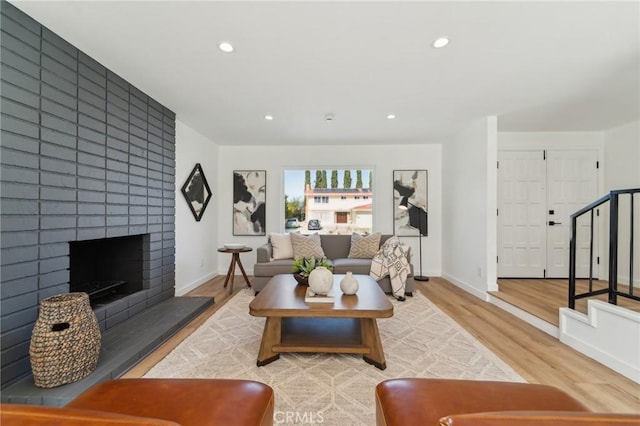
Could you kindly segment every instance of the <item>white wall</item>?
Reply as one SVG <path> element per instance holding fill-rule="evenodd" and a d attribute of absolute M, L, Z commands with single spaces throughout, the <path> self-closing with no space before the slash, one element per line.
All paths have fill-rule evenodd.
<path fill-rule="evenodd" d="M 373 169 L 373 230 L 385 233 L 393 233 L 393 202 L 392 171 L 403 169 L 428 169 L 429 225 L 429 236 L 422 239 L 423 263 L 423 275 L 441 276 L 441 208 L 442 204 L 441 181 L 441 144 L 403 145 L 390 145 L 329 146 L 311 147 L 272 146 L 268 147 L 246 146 L 219 146 L 218 178 L 219 186 L 216 192 L 220 208 L 217 215 L 219 240 L 220 245 L 228 242 L 243 243 L 255 249 L 267 241 L 267 236 L 232 236 L 232 182 L 233 170 L 267 170 L 267 210 L 266 214 L 267 232 L 284 232 L 284 183 L 283 172 L 287 169 L 314 169 L 320 167 L 330 169 Z M 255 251 L 242 255 L 242 262 L 248 274 L 252 273 L 256 257 Z M 414 267 L 418 266 L 418 238 L 406 237 L 402 240 L 412 246 Z M 225 273 L 230 260 L 227 255 L 221 254 L 218 258 L 218 273 Z"/>
<path fill-rule="evenodd" d="M 443 147 L 443 230 L 444 239 L 442 248 L 443 256 L 442 272 L 445 278 L 480 298 L 486 299 L 486 291 L 497 289 L 496 282 L 496 221 L 495 212 L 497 200 L 497 174 L 495 165 L 497 160 L 497 121 L 495 117 L 489 117 L 470 124 Z"/>
<path fill-rule="evenodd" d="M 601 148 L 605 139 L 607 148 L 604 153 L 607 188 L 640 186 L 640 171 L 633 159 L 640 159 L 640 124 L 636 122 L 605 132 L 500 133 L 496 136 L 496 118 L 490 117 L 471 124 L 447 144 L 393 145 L 298 147 L 293 152 L 290 146 L 252 147 L 218 146 L 178 120 L 177 124 L 176 183 L 176 294 L 183 294 L 218 274 L 225 274 L 230 260 L 227 255 L 217 253 L 217 248 L 226 242 L 240 242 L 255 248 L 266 241 L 266 237 L 233 236 L 231 227 L 232 215 L 232 170 L 267 170 L 267 232 L 282 232 L 284 211 L 282 195 L 284 186 L 283 170 L 295 168 L 371 168 L 374 172 L 374 230 L 386 233 L 393 233 L 392 171 L 402 169 L 429 169 L 430 236 L 423 238 L 423 273 L 428 276 L 443 276 L 483 299 L 486 291 L 495 289 L 496 219 L 492 213 L 496 208 L 497 173 L 495 167 L 497 148 Z M 197 162 L 201 162 L 213 193 L 213 197 L 201 221 L 196 223 L 179 189 Z M 252 274 L 256 251 L 242 256 L 247 273 Z M 418 239 L 406 237 L 404 241 L 413 247 L 414 265 L 418 265 Z"/>
<path fill-rule="evenodd" d="M 608 190 L 615 189 L 636 188 L 640 187 L 640 121 L 636 121 L 622 126 L 610 129 L 604 133 L 605 163 L 605 182 Z"/>
<path fill-rule="evenodd" d="M 218 146 L 208 139 L 177 119 L 176 124 L 176 214 L 176 295 L 182 295 L 217 275 L 219 271 L 217 251 L 218 243 L 218 223 L 221 219 L 219 214 L 218 167 L 219 150 Z M 200 163 L 212 193 L 212 197 L 200 221 L 197 223 L 181 191 L 181 187 L 187 179 L 196 163 Z"/>
<path fill-rule="evenodd" d="M 640 188 L 640 120 L 622 126 L 610 129 L 604 133 L 605 190 Z M 629 196 L 621 196 L 620 200 L 619 229 L 619 236 L 620 242 L 618 246 L 619 263 L 618 274 L 619 282 L 629 283 L 629 237 L 630 233 L 629 216 Z M 634 206 L 635 225 L 634 234 L 634 285 L 640 285 L 640 195 L 635 195 Z M 609 236 L 605 233 L 605 238 Z"/>

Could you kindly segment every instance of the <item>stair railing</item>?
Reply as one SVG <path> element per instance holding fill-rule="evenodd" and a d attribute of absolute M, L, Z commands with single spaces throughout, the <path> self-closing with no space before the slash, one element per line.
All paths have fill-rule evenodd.
<path fill-rule="evenodd" d="M 608 303 L 617 304 L 617 297 L 620 296 L 640 301 L 640 297 L 634 295 L 633 277 L 634 243 L 634 194 L 640 193 L 640 187 L 635 189 L 613 190 L 606 195 L 571 215 L 571 226 L 569 272 L 569 308 L 575 309 L 575 300 L 602 294 L 608 294 Z M 598 207 L 609 201 L 609 265 L 608 288 L 593 291 L 594 219 L 594 213 Z M 629 280 L 628 292 L 618 291 L 618 253 L 619 231 L 619 196 L 628 194 L 630 198 L 630 203 Z M 576 294 L 576 266 L 577 246 L 576 242 L 577 234 L 577 219 L 588 212 L 590 216 L 589 286 L 589 291 L 581 294 Z"/>

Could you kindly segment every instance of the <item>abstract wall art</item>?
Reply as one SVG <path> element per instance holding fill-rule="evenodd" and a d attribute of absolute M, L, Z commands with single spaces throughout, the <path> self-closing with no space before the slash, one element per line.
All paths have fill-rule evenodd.
<path fill-rule="evenodd" d="M 266 235 L 266 170 L 238 170 L 233 172 L 233 235 L 239 236 L 244 235 L 253 235 L 262 236 Z"/>

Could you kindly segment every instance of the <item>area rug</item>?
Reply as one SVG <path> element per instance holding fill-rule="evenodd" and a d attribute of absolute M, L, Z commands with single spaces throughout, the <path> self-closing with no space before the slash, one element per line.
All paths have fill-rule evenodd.
<path fill-rule="evenodd" d="M 256 380 L 270 385 L 275 391 L 275 424 L 309 424 L 320 423 L 326 426 L 375 425 L 374 387 L 380 382 L 388 378 L 425 377 L 525 382 L 518 374 L 419 292 L 402 303 L 390 298 L 394 306 L 393 318 L 377 320 L 385 354 L 387 369 L 380 370 L 365 362 L 361 355 L 329 354 L 282 354 L 279 360 L 262 367 L 255 366 L 265 319 L 250 316 L 248 306 L 253 297 L 251 289 L 244 289 L 238 293 L 144 376 L 150 378 L 231 378 Z"/>

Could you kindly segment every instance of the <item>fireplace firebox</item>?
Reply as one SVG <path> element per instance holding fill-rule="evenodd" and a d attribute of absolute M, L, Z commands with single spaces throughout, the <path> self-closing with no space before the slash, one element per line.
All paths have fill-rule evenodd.
<path fill-rule="evenodd" d="M 82 241 L 74 241 L 69 243 L 70 263 L 70 292 L 87 292 L 92 305 L 96 305 L 110 302 L 139 291 L 143 289 L 143 278 L 145 245 L 149 245 L 149 234 Z"/>

